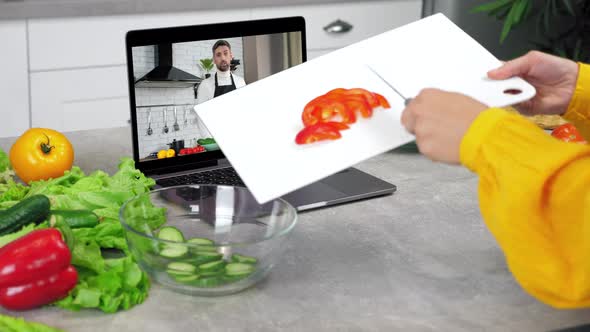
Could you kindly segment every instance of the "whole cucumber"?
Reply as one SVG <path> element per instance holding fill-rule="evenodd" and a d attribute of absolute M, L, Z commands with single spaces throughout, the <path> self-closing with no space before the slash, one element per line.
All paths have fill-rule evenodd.
<path fill-rule="evenodd" d="M 71 228 L 77 228 L 94 227 L 99 224 L 99 219 L 97 215 L 93 212 L 89 210 L 52 210 L 51 212 L 52 218 L 55 218 L 57 222 L 57 220 L 62 220 Z"/>
<path fill-rule="evenodd" d="M 26 225 L 33 223 L 38 224 L 47 219 L 50 209 L 50 200 L 44 195 L 33 195 L 33 196 L 26 198 L 9 208 L 0 212 L 0 235 L 9 234 L 19 230 Z"/>

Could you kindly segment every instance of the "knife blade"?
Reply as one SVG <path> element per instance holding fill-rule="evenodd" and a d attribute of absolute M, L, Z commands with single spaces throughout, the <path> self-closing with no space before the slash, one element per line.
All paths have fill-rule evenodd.
<path fill-rule="evenodd" d="M 406 106 L 411 102 L 412 98 L 408 98 L 406 97 L 402 94 L 390 83 L 386 80 L 370 66 L 368 65 L 367 64 L 367 68 L 372 72 L 382 81 L 398 94 L 403 100 L 404 98 L 404 103 Z"/>

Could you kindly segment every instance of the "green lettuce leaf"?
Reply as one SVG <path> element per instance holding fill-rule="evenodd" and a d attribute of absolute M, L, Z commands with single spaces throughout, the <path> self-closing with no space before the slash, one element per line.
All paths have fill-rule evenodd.
<path fill-rule="evenodd" d="M 26 321 L 22 318 L 10 317 L 11 316 L 0 315 L 0 331 L 5 332 L 64 332 L 58 329 L 47 326 L 39 323 Z"/>
<path fill-rule="evenodd" d="M 124 231 L 119 222 L 103 222 L 93 228 L 81 228 L 72 230 L 76 239 L 77 240 L 87 242 L 91 241 L 97 243 L 102 248 L 112 248 L 116 249 L 127 250 L 127 245 Z"/>
<path fill-rule="evenodd" d="M 38 194 L 46 195 L 50 201 L 52 209 L 69 210 L 91 210 L 99 217 L 100 223 L 94 227 L 70 229 L 71 239 L 68 244 L 72 253 L 72 263 L 78 271 L 79 281 L 73 292 L 67 297 L 55 303 L 60 307 L 72 310 L 79 310 L 83 308 L 96 308 L 106 312 L 113 312 L 127 309 L 144 301 L 147 296 L 150 285 L 148 277 L 133 260 L 128 249 L 124 230 L 119 220 L 119 211 L 124 202 L 137 195 L 148 192 L 156 182 L 136 169 L 133 160 L 129 158 L 123 158 L 116 173 L 111 176 L 102 171 L 96 171 L 87 176 L 77 165 L 60 177 L 44 181 L 33 181 L 27 186 L 18 185 L 10 178 L 7 183 L 0 183 L 0 208 L 8 208 L 24 198 Z M 131 210 L 131 218 L 138 229 L 155 229 L 165 222 L 165 209 L 157 208 L 146 198 Z M 0 243 L 6 243 L 33 230 L 28 225 L 20 232 L 0 238 Z M 123 258 L 106 258 L 104 252 L 112 253 L 113 249 L 122 251 Z M 0 168 L 6 162 L 0 153 Z"/>
<path fill-rule="evenodd" d="M 24 236 L 33 231 L 37 229 L 47 228 L 48 226 L 46 222 L 45 222 L 38 225 L 36 225 L 33 223 L 30 224 L 25 226 L 20 230 L 16 232 L 1 236 L 0 237 L 0 247 L 2 247 L 7 244 L 19 238 Z"/>
<path fill-rule="evenodd" d="M 55 195 L 64 194 L 64 190 L 70 187 L 85 176 L 84 172 L 77 166 L 73 166 L 70 171 L 65 171 L 63 176 L 53 179 L 45 180 L 33 181 L 29 183 L 30 189 L 26 196 L 27 197 L 39 194 L 43 194 L 48 196 Z"/>
<path fill-rule="evenodd" d="M 94 241 L 85 241 L 77 239 L 74 234 L 75 240 L 74 248 L 72 250 L 72 255 L 71 264 L 77 267 L 83 267 L 93 271 L 97 273 L 102 273 L 104 270 L 104 261 L 99 245 Z"/>
<path fill-rule="evenodd" d="M 29 190 L 29 188 L 19 183 L 15 183 L 13 179 L 9 179 L 7 183 L 0 183 L 0 202 L 15 201 L 20 201 L 25 197 Z"/>
<path fill-rule="evenodd" d="M 0 150 L 0 172 L 3 172 L 11 169 L 11 167 L 8 155 L 1 149 Z"/>
<path fill-rule="evenodd" d="M 91 275 L 85 274 L 80 274 L 80 281 L 72 292 L 65 298 L 55 303 L 57 306 L 71 310 L 79 310 L 83 308 L 98 308 L 107 313 L 111 313 L 121 310 L 126 310 L 135 305 L 143 302 L 147 296 L 150 287 L 150 283 L 146 274 L 140 270 L 138 265 L 129 257 L 113 259 L 105 259 L 105 272 L 98 274 Z"/>
<path fill-rule="evenodd" d="M 135 168 L 134 161 L 130 158 L 122 158 L 122 159 L 119 165 L 119 170 L 112 177 L 105 179 L 109 188 L 113 191 L 130 191 L 135 195 L 147 192 L 155 185 L 155 180 L 147 177 L 140 171 Z"/>
<path fill-rule="evenodd" d="M 15 174 L 10 164 L 9 159 L 6 153 L 0 148 L 0 202 L 13 201 L 18 201 L 22 200 L 27 193 L 29 188 L 21 184 L 14 181 Z"/>

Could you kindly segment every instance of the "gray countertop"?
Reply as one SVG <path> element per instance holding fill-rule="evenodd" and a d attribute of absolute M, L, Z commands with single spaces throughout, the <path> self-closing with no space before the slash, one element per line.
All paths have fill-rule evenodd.
<path fill-rule="evenodd" d="M 476 194 L 477 178 L 463 168 L 433 163 L 411 149 L 391 151 L 360 164 L 358 168 L 396 184 L 399 191 L 389 196 L 303 213 L 288 240 L 284 259 L 262 283 L 241 293 L 219 298 L 201 298 L 178 294 L 154 285 L 146 302 L 125 312 L 107 314 L 97 311 L 68 312 L 54 307 L 24 312 L 23 317 L 71 331 L 138 332 L 185 331 L 515 331 L 547 331 L 590 322 L 590 310 L 556 310 L 540 303 L 522 291 L 508 271 L 501 251 L 483 223 L 479 212 Z M 128 127 L 67 133 L 76 149 L 76 163 L 86 172 L 102 169 L 112 174 L 115 170 L 119 157 L 131 155 L 130 131 Z M 14 139 L 0 139 L 0 147 L 7 152 Z"/>
<path fill-rule="evenodd" d="M 160 0 L 0 0 L 0 20 L 32 18 L 64 17 L 132 14 L 178 12 L 227 9 L 246 9 L 256 7 L 270 7 L 292 5 L 321 4 L 352 2 L 359 2 L 351 0 L 252 0 L 248 1 L 242 0 L 168 0 L 164 1 Z"/>

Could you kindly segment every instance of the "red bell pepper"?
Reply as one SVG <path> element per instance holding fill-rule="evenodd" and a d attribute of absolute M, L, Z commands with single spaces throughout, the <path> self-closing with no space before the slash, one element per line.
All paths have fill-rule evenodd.
<path fill-rule="evenodd" d="M 374 93 L 377 98 L 377 99 L 379 102 L 380 106 L 386 109 L 390 108 L 391 107 L 389 103 L 385 97 L 380 94 L 376 93 Z"/>
<path fill-rule="evenodd" d="M 11 310 L 21 310 L 30 309 L 53 302 L 67 295 L 70 290 L 77 284 L 77 271 L 70 265 L 71 254 L 59 231 L 51 228 L 34 231 L 0 248 L 0 305 Z"/>
<path fill-rule="evenodd" d="M 297 144 L 306 144 L 329 139 L 333 140 L 341 138 L 340 130 L 349 129 L 348 125 L 357 122 L 357 112 L 364 118 L 370 118 L 373 114 L 373 109 L 377 107 L 390 108 L 390 105 L 385 97 L 377 93 L 371 92 L 365 89 L 359 88 L 346 89 L 342 88 L 337 88 L 313 99 L 305 105 L 302 115 L 302 121 L 305 127 L 297 135 L 295 140 Z"/>
<path fill-rule="evenodd" d="M 554 137 L 566 142 L 573 142 L 585 144 L 587 142 L 574 125 L 570 123 L 565 124 L 561 125 L 554 129 L 551 134 Z"/>
<path fill-rule="evenodd" d="M 341 137 L 340 130 L 344 130 L 349 128 L 346 124 L 335 122 L 323 122 L 310 126 L 306 127 L 300 131 L 297 135 L 295 140 L 297 144 L 307 144 L 322 140 L 332 140 L 337 139 Z"/>
<path fill-rule="evenodd" d="M 11 310 L 26 310 L 34 308 L 54 302 L 66 296 L 70 290 L 76 286 L 78 278 L 77 272 L 72 265 L 53 275 L 38 278 L 32 282 L 17 286 L 13 286 L 0 289 L 0 304 L 5 308 Z"/>

